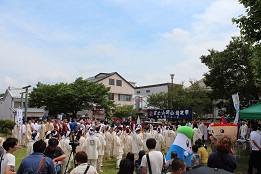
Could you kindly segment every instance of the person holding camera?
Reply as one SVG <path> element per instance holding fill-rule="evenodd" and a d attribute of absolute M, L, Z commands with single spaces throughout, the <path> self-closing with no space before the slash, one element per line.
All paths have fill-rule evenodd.
<path fill-rule="evenodd" d="M 45 150 L 44 155 L 52 159 L 53 162 L 56 167 L 57 174 L 61 174 L 61 161 L 65 159 L 66 157 L 66 156 L 62 149 L 58 146 L 59 142 L 58 139 L 54 138 L 51 138 L 50 140 L 49 138 L 48 145 Z"/>

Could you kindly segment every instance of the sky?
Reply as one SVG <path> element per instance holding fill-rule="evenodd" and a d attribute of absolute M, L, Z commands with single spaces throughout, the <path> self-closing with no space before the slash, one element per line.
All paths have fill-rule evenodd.
<path fill-rule="evenodd" d="M 35 1 L 29 0 L 1 0 L 0 8 L 0 93 L 4 93 L 9 86 L 18 88 L 29 85 L 35 87 L 38 82 L 46 84 L 65 83 L 73 83 L 78 76 L 86 79 L 102 72 L 106 73 L 117 72 L 128 81 L 136 82 L 136 86 L 143 86 L 171 82 L 170 74 L 175 74 L 174 83 L 188 85 L 190 80 L 201 80 L 204 74 L 208 72 L 208 68 L 200 62 L 200 56 L 208 54 L 208 49 L 223 50 L 233 36 L 239 36 L 240 32 L 236 25 L 232 23 L 232 18 L 244 14 L 245 8 L 236 0 L 79 0 L 75 1 L 63 0 L 39 0 Z"/>

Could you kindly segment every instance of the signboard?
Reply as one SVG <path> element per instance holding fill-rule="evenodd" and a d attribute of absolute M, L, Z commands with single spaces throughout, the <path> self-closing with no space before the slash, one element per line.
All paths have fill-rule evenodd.
<path fill-rule="evenodd" d="M 164 110 L 147 110 L 148 118 L 152 118 L 157 120 L 158 119 L 176 119 L 180 120 L 185 119 L 192 119 L 192 109 L 175 110 L 170 109 L 166 109 Z"/>
<path fill-rule="evenodd" d="M 20 128 L 23 124 L 23 119 L 22 121 L 23 115 L 23 110 L 18 108 L 17 111 L 17 124 Z"/>

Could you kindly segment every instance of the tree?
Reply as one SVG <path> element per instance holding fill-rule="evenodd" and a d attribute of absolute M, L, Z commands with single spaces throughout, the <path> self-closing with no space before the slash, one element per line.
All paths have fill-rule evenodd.
<path fill-rule="evenodd" d="M 193 112 L 194 112 L 198 115 L 195 116 L 201 116 L 205 114 L 211 113 L 212 111 L 213 106 L 212 105 L 212 101 L 210 97 L 210 91 L 207 90 L 201 87 L 197 81 L 191 81 L 191 86 L 187 89 L 182 85 L 174 86 L 176 87 L 174 91 L 168 92 L 162 92 L 155 94 L 149 95 L 147 101 L 149 106 L 155 107 L 161 109 L 181 109 L 192 108 Z M 168 104 L 171 103 L 171 105 Z"/>
<path fill-rule="evenodd" d="M 242 37 L 233 37 L 229 44 L 224 51 L 209 50 L 210 55 L 204 55 L 200 57 L 202 63 L 203 63 L 209 68 L 209 72 L 204 74 L 205 78 L 204 83 L 212 88 L 212 98 L 215 100 L 222 99 L 229 100 L 231 106 L 232 105 L 231 94 L 239 93 L 242 105 L 246 105 L 251 99 L 258 100 L 258 94 L 260 93 L 260 89 L 255 84 L 255 77 L 253 73 L 253 67 L 251 59 L 253 56 L 254 47 Z"/>
<path fill-rule="evenodd" d="M 198 81 L 190 81 L 190 86 L 186 91 L 186 97 L 183 98 L 183 103 L 187 103 L 187 107 L 192 108 L 194 113 L 195 113 L 194 118 L 195 119 L 202 116 L 213 112 L 213 103 L 211 98 L 211 94 L 212 92 L 208 89 L 201 87 Z"/>
<path fill-rule="evenodd" d="M 130 116 L 134 117 L 135 115 L 136 117 L 136 111 L 133 107 L 133 105 L 127 105 L 119 106 L 119 105 L 115 107 L 113 114 L 113 116 L 118 118 L 122 118 Z"/>
<path fill-rule="evenodd" d="M 240 3 L 243 4 L 246 9 L 246 15 L 241 15 L 237 18 L 233 18 L 232 21 L 237 24 L 237 25 L 240 29 L 241 33 L 246 39 L 247 40 L 251 42 L 251 43 L 260 42 L 261 36 L 261 1 L 259 0 L 239 0 Z"/>
<path fill-rule="evenodd" d="M 45 109 L 49 111 L 49 115 L 56 115 L 59 113 L 64 113 L 75 117 L 78 111 L 85 109 L 89 109 L 92 110 L 95 104 L 96 109 L 103 108 L 108 112 L 113 105 L 113 102 L 107 99 L 110 88 L 98 83 L 89 82 L 81 77 L 75 80 L 75 82 L 69 84 L 65 83 L 61 83 L 53 85 L 45 84 L 39 82 L 36 88 L 33 88 L 33 90 L 30 94 L 29 101 L 29 107 L 45 107 Z"/>
<path fill-rule="evenodd" d="M 147 99 L 148 105 L 149 106 L 162 109 L 169 109 L 169 100 L 168 102 L 169 94 L 166 92 L 159 92 L 161 93 L 157 93 L 149 95 Z"/>
<path fill-rule="evenodd" d="M 243 4 L 246 9 L 246 15 L 241 15 L 237 18 L 232 19 L 233 23 L 236 23 L 239 28 L 242 35 L 246 40 L 254 46 L 254 54 L 251 60 L 251 61 L 253 68 L 253 72 L 255 80 L 255 85 L 261 88 L 261 47 L 260 43 L 261 35 L 261 1 L 259 0 L 239 0 L 240 3 Z"/>

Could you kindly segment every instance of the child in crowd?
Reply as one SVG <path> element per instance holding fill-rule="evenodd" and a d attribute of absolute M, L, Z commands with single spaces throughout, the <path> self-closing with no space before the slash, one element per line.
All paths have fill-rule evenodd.
<path fill-rule="evenodd" d="M 199 167 L 201 162 L 201 157 L 199 153 L 198 152 L 198 146 L 197 145 L 193 145 L 192 148 L 193 154 L 191 158 L 191 169 Z"/>

